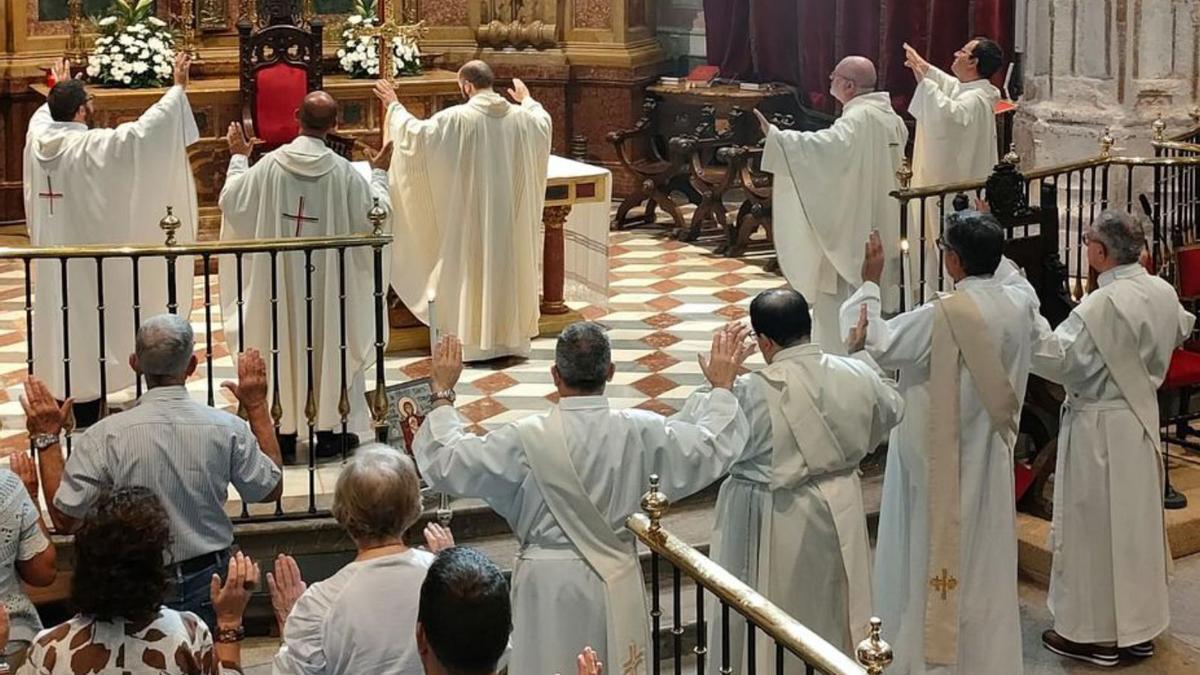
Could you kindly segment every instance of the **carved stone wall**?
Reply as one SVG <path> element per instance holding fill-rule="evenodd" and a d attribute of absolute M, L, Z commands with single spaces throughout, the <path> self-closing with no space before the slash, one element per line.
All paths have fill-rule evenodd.
<path fill-rule="evenodd" d="M 1022 157 L 1033 160 L 1025 165 L 1043 166 L 1095 155 L 1104 129 L 1110 127 L 1123 154 L 1149 155 L 1150 124 L 1161 114 L 1168 124 L 1168 135 L 1193 125 L 1188 113 L 1200 102 L 1200 43 L 1197 38 L 1200 21 L 1200 4 L 1191 0 L 1020 0 L 1018 7 L 1017 49 L 1024 48 L 1026 56 L 1025 96 L 1018 116 L 1017 141 Z"/>

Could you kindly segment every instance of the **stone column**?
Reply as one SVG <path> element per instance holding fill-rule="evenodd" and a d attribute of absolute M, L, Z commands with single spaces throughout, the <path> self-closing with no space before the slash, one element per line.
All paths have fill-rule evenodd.
<path fill-rule="evenodd" d="M 1197 36 L 1200 25 L 1200 4 L 1191 0 L 1019 0 L 1017 46 L 1025 51 L 1025 95 L 1018 115 L 1016 138 L 1024 166 L 1040 167 L 1095 156 L 1105 127 L 1111 127 L 1119 154 L 1150 156 L 1151 123 L 1160 115 L 1166 120 L 1168 137 L 1195 125 L 1189 114 L 1200 101 L 1200 54 Z"/>

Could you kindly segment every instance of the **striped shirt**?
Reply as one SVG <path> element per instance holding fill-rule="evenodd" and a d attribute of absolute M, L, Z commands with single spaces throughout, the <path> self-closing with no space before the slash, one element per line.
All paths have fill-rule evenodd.
<path fill-rule="evenodd" d="M 247 423 L 236 416 L 194 401 L 183 386 L 163 386 L 146 391 L 133 409 L 110 416 L 96 423 L 78 437 L 66 465 L 54 506 L 69 517 L 81 519 L 100 495 L 108 489 L 138 486 L 147 487 L 158 496 L 170 517 L 172 537 L 169 562 L 174 563 L 228 548 L 233 542 L 232 524 L 224 508 L 231 482 L 245 501 L 258 502 L 270 493 L 283 477 L 279 468 L 261 450 Z"/>

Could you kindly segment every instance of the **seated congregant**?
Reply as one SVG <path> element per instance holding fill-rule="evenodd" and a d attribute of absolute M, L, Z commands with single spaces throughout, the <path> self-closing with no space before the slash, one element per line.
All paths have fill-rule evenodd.
<path fill-rule="evenodd" d="M 0 603 L 6 607 L 9 618 L 9 631 L 7 640 L 0 641 L 1 659 L 14 669 L 22 663 L 33 636 L 43 628 L 37 610 L 21 585 L 44 587 L 51 585 L 57 577 L 55 546 L 49 537 L 41 511 L 37 506 L 38 484 L 36 469 L 30 455 L 21 449 L 10 456 L 11 471 L 0 470 L 0 531 L 6 534 L 6 545 L 0 548 Z"/>
<path fill-rule="evenodd" d="M 221 297 L 226 343 L 266 353 L 279 344 L 277 376 L 282 410 L 280 442 L 285 459 L 294 458 L 298 430 L 309 425 L 304 412 L 311 393 L 316 406 L 317 447 L 309 450 L 322 457 L 337 456 L 359 444 L 352 430 L 367 427 L 364 370 L 374 362 L 374 280 L 371 247 L 346 248 L 342 264 L 335 250 L 280 254 L 274 265 L 268 255 L 249 256 L 241 269 L 231 261 L 221 266 Z M 336 127 L 338 108 L 333 98 L 321 90 L 306 95 L 297 113 L 301 136 L 247 166 L 255 139 L 246 139 L 241 125 L 231 123 L 227 136 L 231 157 L 219 203 L 223 217 L 221 238 L 239 240 L 331 236 L 370 233 L 373 227 L 367 216 L 376 200 L 384 210 L 390 209 L 387 172 L 393 152 L 387 147 L 371 156 L 371 179 L 364 178 L 352 164 L 326 146 L 325 139 Z M 344 436 L 339 408 L 344 385 L 351 409 Z M 273 318 L 269 289 L 278 287 L 277 323 Z M 346 351 L 341 352 L 343 326 Z M 312 294 L 311 308 L 305 297 Z M 306 256 L 312 263 L 306 271 Z"/>
<path fill-rule="evenodd" d="M 410 548 L 404 544 L 404 535 L 421 513 L 419 482 L 412 459 L 396 450 L 378 443 L 361 448 L 339 474 L 332 509 L 333 515 L 359 549 L 355 559 L 331 577 L 306 589 L 294 559 L 280 555 L 267 579 L 284 643 L 272 662 L 275 675 L 353 675 L 359 673 L 386 675 L 421 675 L 422 668 L 415 640 L 419 589 L 436 552 L 454 544 L 449 532 L 431 523 L 425 531 L 429 551 Z"/>
<path fill-rule="evenodd" d="M 26 662 L 17 672 L 24 675 L 83 673 L 122 673 L 166 675 L 214 675 L 240 671 L 243 612 L 259 579 L 258 565 L 240 553 L 230 559 L 223 580 L 212 574 L 204 586 L 218 620 L 211 627 L 190 611 L 179 612 L 163 606 L 173 579 L 162 563 L 172 535 L 168 514 L 159 499 L 146 488 L 119 488 L 100 497 L 79 525 L 74 537 L 74 560 L 70 602 L 78 613 L 63 623 L 45 630 L 35 637 Z"/>
<path fill-rule="evenodd" d="M 433 489 L 482 499 L 508 521 L 522 547 L 512 578 L 516 623 L 510 673 L 563 673 L 575 667 L 579 647 L 592 644 L 607 663 L 623 663 L 632 649 L 648 653 L 649 624 L 643 581 L 632 534 L 624 528 L 625 517 L 638 510 L 649 474 L 662 475 L 662 491 L 673 501 L 697 492 L 724 475 L 747 440 L 747 423 L 731 390 L 740 365 L 753 349 L 745 342 L 746 332 L 716 334 L 710 354 L 700 364 L 714 390 L 694 394 L 697 423 L 667 419 L 651 411 L 612 408 L 603 391 L 615 373 L 608 337 L 597 323 L 581 322 L 568 326 L 558 338 L 551 374 L 561 401 L 546 414 L 531 416 L 480 437 L 468 432 L 466 419 L 453 409 L 454 388 L 462 372 L 462 344 L 448 335 L 435 346 L 432 371 L 435 405 L 419 431 L 413 448 L 421 473 Z"/>
<path fill-rule="evenodd" d="M 73 452 L 65 459 L 61 444 L 62 427 L 70 404 L 59 406 L 44 383 L 32 377 L 25 385 L 25 404 L 29 434 L 39 453 L 41 477 L 51 518 L 59 532 L 73 532 L 85 514 L 106 490 L 136 486 L 148 487 L 163 500 L 171 530 L 171 542 L 164 563 L 175 582 L 176 596 L 166 599 L 169 607 L 195 612 L 211 627 L 216 618 L 208 595 L 209 579 L 227 564 L 233 539 L 232 524 L 224 509 L 230 483 L 245 502 L 273 501 L 282 494 L 281 460 L 268 407 L 266 368 L 260 355 L 251 349 L 238 357 L 238 383 L 224 383 L 244 407 L 250 422 L 192 399 L 184 384 L 197 367 L 192 327 L 183 317 L 169 314 L 148 318 L 137 331 L 135 353 L 130 359 L 131 366 L 145 378 L 147 389 L 134 408 L 104 418 L 74 439 Z"/>

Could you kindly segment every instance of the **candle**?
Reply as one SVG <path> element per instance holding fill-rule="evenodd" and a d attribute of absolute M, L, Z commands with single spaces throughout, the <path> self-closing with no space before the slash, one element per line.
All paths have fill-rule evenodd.
<path fill-rule="evenodd" d="M 432 296 L 427 300 L 427 321 L 430 333 L 429 335 L 431 350 L 432 353 L 433 346 L 437 344 L 438 340 L 438 333 L 435 321 L 435 315 L 434 310 L 435 302 Z"/>

